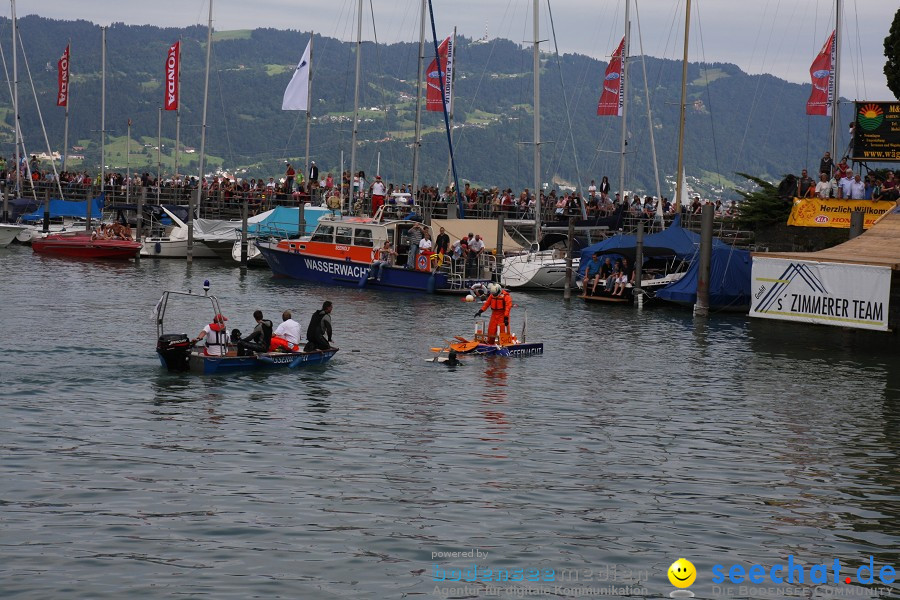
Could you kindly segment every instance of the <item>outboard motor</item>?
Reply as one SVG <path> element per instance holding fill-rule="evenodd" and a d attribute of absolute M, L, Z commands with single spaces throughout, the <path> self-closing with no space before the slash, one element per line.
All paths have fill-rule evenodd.
<path fill-rule="evenodd" d="M 189 367 L 189 356 L 191 345 L 189 338 L 186 334 L 164 334 L 159 337 L 157 344 L 157 352 L 161 361 L 169 372 L 180 372 L 187 371 Z"/>

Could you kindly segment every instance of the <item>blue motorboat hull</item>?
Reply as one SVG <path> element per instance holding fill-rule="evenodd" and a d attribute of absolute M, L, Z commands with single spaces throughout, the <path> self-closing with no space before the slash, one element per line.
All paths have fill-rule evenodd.
<path fill-rule="evenodd" d="M 332 358 L 338 349 L 323 351 L 288 353 L 280 353 L 276 352 L 249 356 L 207 356 L 200 353 L 191 353 L 188 359 L 188 370 L 193 373 L 206 375 L 279 368 L 295 368 L 323 364 Z M 168 367 L 165 358 L 158 353 L 162 366 Z"/>

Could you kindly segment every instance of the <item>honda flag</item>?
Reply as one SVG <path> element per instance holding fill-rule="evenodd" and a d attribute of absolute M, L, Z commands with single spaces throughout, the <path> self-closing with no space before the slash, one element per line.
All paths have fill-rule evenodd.
<path fill-rule="evenodd" d="M 164 107 L 166 111 L 178 110 L 179 82 L 180 56 L 180 42 L 175 42 L 168 50 L 166 62 Z"/>
<path fill-rule="evenodd" d="M 834 99 L 834 72 L 836 43 L 834 30 L 831 35 L 811 65 L 810 70 L 812 89 L 807 105 L 806 114 L 814 115 L 832 116 L 832 103 Z"/>
<path fill-rule="evenodd" d="M 68 106 L 69 88 L 69 44 L 58 62 L 58 87 L 57 106 Z"/>
<path fill-rule="evenodd" d="M 624 97 L 624 88 L 622 84 L 624 77 L 624 45 L 625 41 L 624 36 L 613 56 L 606 71 L 603 83 L 603 90 L 598 105 L 597 116 L 621 116 L 623 111 Z"/>
<path fill-rule="evenodd" d="M 427 91 L 426 96 L 426 110 L 443 112 L 443 103 L 441 98 L 443 92 L 448 111 L 450 110 L 452 97 L 453 63 L 454 48 L 450 36 L 442 42 L 439 48 L 440 66 L 439 71 L 437 58 L 432 61 L 426 72 Z M 443 74 L 443 86 L 441 78 Z"/>

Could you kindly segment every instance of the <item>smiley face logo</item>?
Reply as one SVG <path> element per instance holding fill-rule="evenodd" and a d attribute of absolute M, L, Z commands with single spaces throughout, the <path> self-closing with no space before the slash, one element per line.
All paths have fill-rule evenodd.
<path fill-rule="evenodd" d="M 672 585 L 678 588 L 687 588 L 693 584 L 696 578 L 697 572 L 693 564 L 685 558 L 678 558 L 669 568 L 667 572 L 668 578 Z"/>

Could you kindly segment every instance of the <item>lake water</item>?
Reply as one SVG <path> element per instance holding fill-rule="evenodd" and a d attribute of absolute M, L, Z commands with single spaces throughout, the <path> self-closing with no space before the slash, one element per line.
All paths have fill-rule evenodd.
<path fill-rule="evenodd" d="M 218 262 L 142 260 L 139 264 L 88 263 L 35 256 L 26 246 L 0 250 L 3 336 L 0 340 L 0 482 L 0 596 L 23 598 L 325 598 L 633 596 L 659 598 L 674 590 L 665 573 L 678 556 L 691 560 L 699 573 L 690 590 L 698 597 L 873 597 L 899 594 L 877 580 L 885 564 L 900 569 L 900 439 L 897 434 L 900 379 L 896 338 L 720 315 L 696 322 L 688 310 L 591 306 L 553 294 L 515 293 L 514 329 L 528 309 L 528 340 L 545 342 L 545 355 L 517 359 L 470 358 L 458 369 L 424 361 L 444 339 L 472 333 L 475 305 L 448 298 L 331 288 L 273 279 L 267 270 L 241 271 Z M 303 327 L 324 299 L 333 300 L 336 356 L 329 365 L 298 371 L 211 377 L 169 374 L 158 365 L 152 309 L 164 289 L 199 289 L 207 278 L 231 325 L 249 331 L 257 307 L 277 323 L 283 309 L 292 309 Z M 764 567 L 766 583 L 714 583 L 714 567 L 735 565 Z M 805 568 L 805 582 L 778 587 L 767 575 L 789 559 Z M 173 328 L 194 337 L 210 319 L 205 313 Z M 522 583 L 485 581 L 487 570 L 525 574 Z M 859 585 L 857 571 L 872 556 L 876 584 Z M 828 565 L 828 584 L 818 585 L 813 565 Z M 835 558 L 852 581 L 833 583 Z"/>

